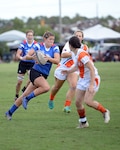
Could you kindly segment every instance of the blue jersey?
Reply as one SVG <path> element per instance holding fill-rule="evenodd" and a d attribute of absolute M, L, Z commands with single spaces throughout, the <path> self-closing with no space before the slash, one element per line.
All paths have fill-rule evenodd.
<path fill-rule="evenodd" d="M 18 49 L 22 50 L 22 57 L 26 56 L 29 51 L 29 50 L 33 48 L 33 45 L 37 43 L 36 41 L 33 41 L 32 44 L 28 44 L 27 40 L 25 40 L 19 45 Z M 22 60 L 21 61 L 34 63 L 36 62 L 33 60 Z"/>
<path fill-rule="evenodd" d="M 33 47 L 35 51 L 40 50 L 47 56 L 54 58 L 54 54 L 56 53 L 60 53 L 59 47 L 55 45 L 51 46 L 49 49 L 45 48 L 44 44 L 43 43 L 39 43 L 38 45 L 38 43 L 33 46 Z M 49 62 L 49 61 L 44 65 L 36 63 L 34 64 L 33 69 L 37 70 L 37 71 L 42 73 L 46 75 L 49 75 L 50 70 L 52 66 L 52 62 Z"/>

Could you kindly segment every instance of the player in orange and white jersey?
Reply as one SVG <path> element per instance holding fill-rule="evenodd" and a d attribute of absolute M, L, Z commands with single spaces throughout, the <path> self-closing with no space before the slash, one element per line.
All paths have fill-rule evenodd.
<path fill-rule="evenodd" d="M 70 50 L 69 45 L 69 43 L 67 42 L 64 47 L 61 54 L 61 60 L 59 64 L 54 73 L 55 79 L 55 83 L 52 88 L 51 91 L 49 100 L 48 104 L 50 109 L 53 109 L 54 108 L 54 104 L 53 101 L 55 97 L 55 96 L 59 90 L 62 86 L 65 81 L 67 80 L 68 84 L 69 84 L 69 88 L 66 94 L 66 97 L 64 105 L 64 112 L 70 113 L 71 109 L 70 108 L 72 99 L 74 98 L 78 76 L 79 72 L 77 71 L 72 73 L 68 75 L 65 75 L 61 74 L 61 70 L 67 70 L 71 69 L 72 66 L 73 68 L 75 61 L 75 57 L 74 53 Z M 78 37 L 80 41 L 80 44 L 82 41 L 84 36 L 82 31 L 79 30 L 75 32 L 74 35 Z M 85 50 L 86 51 L 88 49 L 86 45 L 82 44 L 81 44 L 81 48 Z"/>
<path fill-rule="evenodd" d="M 109 110 L 106 109 L 103 105 L 98 102 L 93 100 L 94 98 L 95 93 L 98 91 L 100 83 L 100 77 L 98 73 L 97 69 L 94 65 L 93 61 L 90 58 L 89 54 L 85 51 L 79 48 L 80 47 L 80 43 L 78 38 L 76 36 L 72 36 L 74 37 L 70 38 L 69 43 L 70 49 L 75 53 L 76 57 L 76 63 L 74 67 L 70 70 L 62 71 L 63 74 L 67 74 L 68 75 L 77 70 L 78 68 L 79 70 L 79 79 L 77 83 L 76 92 L 76 104 L 77 112 L 79 116 L 79 124 L 78 128 L 82 128 L 89 127 L 89 125 L 86 116 L 85 109 L 83 103 L 84 102 L 90 107 L 95 108 L 93 109 L 100 111 L 103 115 L 105 124 L 106 123 L 108 123 L 110 119 L 110 114 Z"/>

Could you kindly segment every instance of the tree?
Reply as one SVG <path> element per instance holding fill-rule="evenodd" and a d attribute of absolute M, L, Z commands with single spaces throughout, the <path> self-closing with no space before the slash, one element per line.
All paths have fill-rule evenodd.
<path fill-rule="evenodd" d="M 13 24 L 13 28 L 17 30 L 19 30 L 23 28 L 24 28 L 24 22 L 20 19 L 16 17 L 16 18 L 12 20 Z"/>
<path fill-rule="evenodd" d="M 3 55 L 3 53 L 5 53 L 9 52 L 9 49 L 7 45 L 6 46 L 6 42 L 0 42 L 0 57 L 4 56 Z"/>

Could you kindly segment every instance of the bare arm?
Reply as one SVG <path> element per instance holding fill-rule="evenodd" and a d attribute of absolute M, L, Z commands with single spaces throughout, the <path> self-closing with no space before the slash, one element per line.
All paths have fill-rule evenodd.
<path fill-rule="evenodd" d="M 77 66 L 72 67 L 70 70 L 63 70 L 61 71 L 63 75 L 64 74 L 69 74 L 78 70 Z"/>
<path fill-rule="evenodd" d="M 72 57 L 72 55 L 71 51 L 69 47 L 69 43 L 67 42 L 63 48 L 62 50 L 61 57 L 62 58 L 67 58 Z"/>
<path fill-rule="evenodd" d="M 34 60 L 34 58 L 35 54 L 34 56 L 35 52 L 34 49 L 31 49 L 25 57 L 26 60 Z"/>
<path fill-rule="evenodd" d="M 20 57 L 20 60 L 35 60 L 35 57 L 34 53 L 35 53 L 34 49 L 31 49 L 26 56 L 22 57 Z"/>
<path fill-rule="evenodd" d="M 45 57 L 47 60 L 55 64 L 58 64 L 60 61 L 60 54 L 59 53 L 55 53 L 54 56 L 54 58 L 46 56 Z"/>
<path fill-rule="evenodd" d="M 21 60 L 22 54 L 22 50 L 18 49 L 16 55 L 17 60 Z"/>
<path fill-rule="evenodd" d="M 72 56 L 71 52 L 65 52 L 61 54 L 61 58 L 65 58 L 72 57 Z"/>

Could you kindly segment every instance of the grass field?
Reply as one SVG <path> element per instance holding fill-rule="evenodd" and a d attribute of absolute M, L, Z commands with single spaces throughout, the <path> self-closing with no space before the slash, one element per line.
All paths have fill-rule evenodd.
<path fill-rule="evenodd" d="M 12 105 L 14 101 L 16 78 L 17 63 L 0 64 L 0 150 L 119 150 L 120 148 L 120 63 L 118 62 L 115 63 L 113 62 L 108 63 L 96 62 L 95 65 L 98 69 L 101 77 L 101 84 L 99 92 L 96 94 L 95 99 L 100 102 L 111 111 L 111 119 L 109 124 L 104 124 L 104 121 L 100 113 L 86 106 L 87 116 L 90 126 L 89 128 L 83 129 L 76 129 L 78 122 L 78 117 L 75 106 L 74 100 L 71 107 L 72 111 L 70 114 L 66 114 L 62 111 L 64 103 L 65 95 L 68 88 L 67 81 L 57 95 L 55 102 L 55 107 L 52 111 L 48 107 L 49 92 L 45 94 L 39 96 L 30 101 L 28 106 L 28 110 L 24 110 L 21 106 L 13 116 L 11 121 L 6 120 L 4 114 Z M 48 80 L 51 86 L 54 82 L 53 71 L 54 73 L 54 65 Z M 27 76 L 25 77 L 24 83 L 26 82 Z"/>

